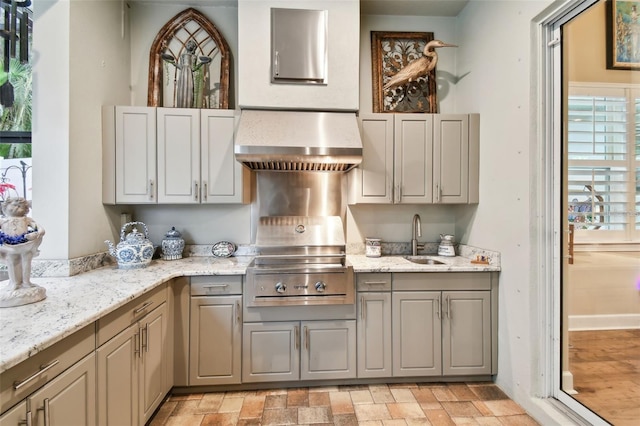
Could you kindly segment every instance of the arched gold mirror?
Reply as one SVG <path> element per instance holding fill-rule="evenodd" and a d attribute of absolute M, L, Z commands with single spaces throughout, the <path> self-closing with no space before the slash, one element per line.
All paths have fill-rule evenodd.
<path fill-rule="evenodd" d="M 162 27 L 152 44 L 150 51 L 147 106 L 217 109 L 228 109 L 230 53 L 228 44 L 213 24 L 204 15 L 193 8 L 189 8 L 177 15 Z"/>

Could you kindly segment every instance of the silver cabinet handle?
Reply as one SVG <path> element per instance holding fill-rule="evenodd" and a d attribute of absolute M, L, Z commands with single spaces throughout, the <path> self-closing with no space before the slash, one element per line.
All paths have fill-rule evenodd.
<path fill-rule="evenodd" d="M 201 198 L 203 201 L 207 201 L 208 197 L 207 181 L 203 181 L 202 183 L 203 191 L 201 197 Z"/>
<path fill-rule="evenodd" d="M 32 417 L 31 404 L 31 400 L 27 398 L 26 403 L 26 416 L 25 420 L 21 420 L 18 422 L 18 426 L 24 425 L 28 426 L 32 426 Z"/>
<path fill-rule="evenodd" d="M 361 319 L 364 320 L 365 320 L 365 309 L 364 296 L 361 296 L 360 305 L 361 303 Z"/>
<path fill-rule="evenodd" d="M 304 326 L 305 344 L 305 349 L 308 350 L 309 348 L 309 331 L 307 326 Z"/>
<path fill-rule="evenodd" d="M 275 51 L 274 66 L 274 74 L 275 76 L 279 76 L 279 52 L 277 51 Z"/>
<path fill-rule="evenodd" d="M 228 284 L 210 284 L 212 285 L 207 285 L 203 286 L 203 288 L 210 289 L 215 289 L 224 288 L 228 287 Z"/>
<path fill-rule="evenodd" d="M 441 319 L 441 310 L 440 306 L 441 306 L 440 298 L 438 296 L 436 299 L 436 312 L 438 319 Z"/>
<path fill-rule="evenodd" d="M 241 312 L 240 301 L 236 301 L 235 303 L 236 315 L 236 323 L 239 324 L 241 320 L 240 313 Z"/>
<path fill-rule="evenodd" d="M 150 192 L 149 199 L 152 200 L 154 199 L 154 182 L 155 181 L 151 180 L 149 182 L 149 188 Z"/>
<path fill-rule="evenodd" d="M 194 197 L 195 201 L 198 201 L 199 199 L 199 195 L 198 193 L 199 189 L 198 182 L 196 181 L 194 181 Z"/>
<path fill-rule="evenodd" d="M 296 350 L 299 349 L 299 328 L 298 326 L 294 326 L 294 346 Z"/>
<path fill-rule="evenodd" d="M 50 424 L 50 415 L 49 402 L 49 398 L 45 398 L 43 408 L 38 408 L 37 411 L 43 411 L 44 413 L 44 424 L 45 426 L 49 426 Z"/>
<path fill-rule="evenodd" d="M 142 343 L 141 345 L 144 350 L 144 352 L 148 352 L 149 350 L 149 342 L 148 323 L 146 323 L 144 327 L 141 330 L 141 339 Z"/>
<path fill-rule="evenodd" d="M 364 284 L 369 285 L 384 285 L 388 283 L 385 281 L 365 281 Z"/>
<path fill-rule="evenodd" d="M 436 184 L 435 193 L 435 198 L 436 198 L 435 202 L 438 203 L 440 200 L 440 188 L 439 184 Z"/>
<path fill-rule="evenodd" d="M 140 358 L 141 356 L 141 344 L 140 333 L 135 333 L 133 337 L 134 339 L 134 355 L 137 354 Z"/>
<path fill-rule="evenodd" d="M 142 306 L 138 308 L 133 311 L 134 315 L 136 315 L 138 314 L 153 304 L 153 301 L 148 301 L 150 302 L 145 302 Z"/>
<path fill-rule="evenodd" d="M 451 319 L 451 314 L 450 297 L 448 296 L 446 296 L 447 310 L 447 318 Z"/>
<path fill-rule="evenodd" d="M 45 365 L 41 365 L 39 370 L 31 375 L 25 379 L 21 381 L 16 381 L 13 386 L 14 390 L 17 390 L 24 386 L 55 366 L 59 363 L 59 360 L 55 360 Z"/>

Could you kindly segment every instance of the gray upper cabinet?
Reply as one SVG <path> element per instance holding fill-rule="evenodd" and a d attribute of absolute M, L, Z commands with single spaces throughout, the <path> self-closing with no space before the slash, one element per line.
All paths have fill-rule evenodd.
<path fill-rule="evenodd" d="M 272 83 L 325 83 L 327 71 L 327 10 L 288 9 L 280 8 L 271 8 L 271 19 Z"/>
<path fill-rule="evenodd" d="M 479 114 L 361 114 L 359 121 L 363 145 L 363 163 L 350 174 L 349 203 L 388 204 L 465 204 L 478 202 L 479 158 Z"/>
<path fill-rule="evenodd" d="M 236 161 L 233 153 L 235 132 L 238 116 L 234 110 L 139 107 L 120 106 L 104 106 L 103 111 L 103 203 L 108 204 L 192 204 L 214 203 L 240 204 L 248 201 L 248 192 L 245 183 L 246 173 L 241 164 Z"/>

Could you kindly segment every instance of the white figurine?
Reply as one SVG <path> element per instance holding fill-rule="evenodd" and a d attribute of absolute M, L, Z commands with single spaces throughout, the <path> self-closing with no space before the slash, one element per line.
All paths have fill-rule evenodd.
<path fill-rule="evenodd" d="M 29 209 L 28 201 L 20 197 L 6 199 L 2 204 L 2 210 L 5 216 L 0 219 L 0 260 L 7 265 L 9 278 L 9 282 L 0 288 L 0 307 L 6 307 L 17 306 L 42 300 L 47 296 L 44 288 L 30 282 L 32 258 L 39 253 L 38 249 L 45 232 L 33 219 L 27 216 Z"/>

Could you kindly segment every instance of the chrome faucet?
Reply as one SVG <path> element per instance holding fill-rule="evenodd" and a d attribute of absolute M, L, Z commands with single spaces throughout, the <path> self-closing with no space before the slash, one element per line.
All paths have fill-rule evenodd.
<path fill-rule="evenodd" d="M 411 241 L 412 251 L 412 255 L 416 257 L 418 250 L 423 250 L 426 246 L 417 242 L 417 237 L 421 237 L 421 220 L 419 215 L 415 214 L 413 218 L 412 229 L 412 237 Z"/>

